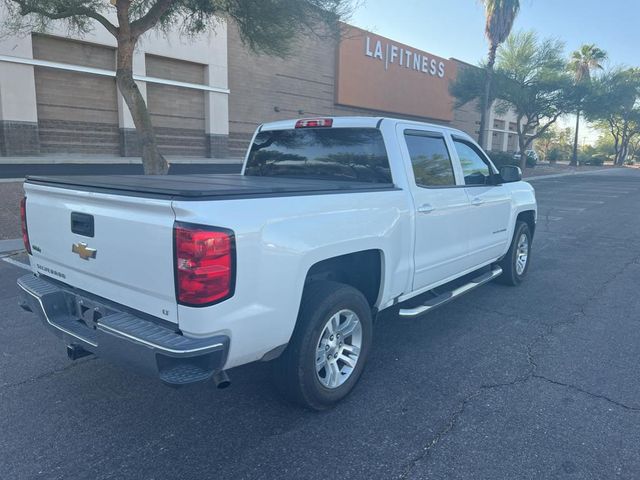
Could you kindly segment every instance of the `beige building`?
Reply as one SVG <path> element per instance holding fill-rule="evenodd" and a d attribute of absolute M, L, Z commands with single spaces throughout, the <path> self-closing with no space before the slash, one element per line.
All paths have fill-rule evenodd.
<path fill-rule="evenodd" d="M 229 147 L 232 155 L 242 155 L 256 127 L 263 122 L 306 116 L 363 115 L 400 117 L 454 126 L 475 136 L 481 117 L 472 104 L 456 110 L 448 91 L 449 83 L 462 63 L 452 59 L 444 59 L 354 27 L 347 26 L 341 41 L 330 35 L 319 37 L 311 35 L 297 40 L 295 49 L 286 59 L 253 54 L 243 45 L 235 27 L 229 26 L 228 35 L 230 98 L 230 132 Z M 408 61 L 407 51 L 412 55 Z"/>
<path fill-rule="evenodd" d="M 517 118 L 515 113 L 510 110 L 504 114 L 498 115 L 494 110 L 490 112 L 488 121 L 489 129 L 489 133 L 487 141 L 487 150 L 495 151 L 516 152 L 519 150 L 517 131 Z"/>
<path fill-rule="evenodd" d="M 231 89 L 229 101 L 230 135 L 229 140 L 230 154 L 236 156 L 243 155 L 256 127 L 263 122 L 306 116 L 365 115 L 398 117 L 453 126 L 477 138 L 479 133 L 480 114 L 475 101 L 456 109 L 448 90 L 450 83 L 461 68 L 477 68 L 456 59 L 446 59 L 357 28 L 346 25 L 340 42 L 330 36 L 322 37 L 310 36 L 297 40 L 294 52 L 286 58 L 277 58 L 250 53 L 242 43 L 236 29 L 232 26 L 228 27 L 229 79 Z M 501 115 L 493 111 L 490 118 L 489 150 L 515 152 L 518 148 L 515 132 L 515 115 L 511 112 Z"/>
<path fill-rule="evenodd" d="M 142 38 L 135 51 L 134 74 L 152 116 L 161 152 L 168 156 L 191 157 L 195 163 L 243 156 L 253 132 L 260 123 L 287 118 L 315 116 L 356 115 L 392 116 L 449 125 L 477 137 L 480 117 L 475 104 L 456 109 L 447 89 L 460 68 L 474 68 L 457 60 L 444 58 L 345 24 L 342 37 L 310 35 L 297 39 L 290 55 L 284 58 L 253 54 L 243 45 L 235 26 L 221 22 L 215 32 L 195 38 L 182 38 L 176 33 L 163 34 L 151 32 Z M 70 35 L 62 29 L 0 39 L 0 156 L 11 157 L 5 161 L 20 162 L 20 156 L 37 156 L 44 161 L 114 162 L 119 157 L 136 157 L 140 155 L 136 132 L 128 109 L 115 85 L 116 40 L 99 24 L 91 33 L 82 37 Z M 498 116 L 494 113 L 491 118 L 490 149 L 512 151 L 517 149 L 514 119 L 510 115 Z"/>
<path fill-rule="evenodd" d="M 136 156 L 140 154 L 134 126 L 128 109 L 115 85 L 115 38 L 97 24 L 92 33 L 81 37 L 70 35 L 65 30 L 53 30 L 46 35 L 36 34 L 0 38 L 0 154 L 6 156 L 31 155 L 81 154 L 91 161 L 91 155 L 112 156 Z M 227 156 L 226 143 L 228 131 L 228 87 L 226 26 L 223 22 L 212 34 L 189 40 L 171 32 L 167 37 L 153 32 L 144 36 L 138 44 L 133 62 L 135 78 L 146 101 L 156 128 L 161 151 L 168 155 L 207 157 Z"/>

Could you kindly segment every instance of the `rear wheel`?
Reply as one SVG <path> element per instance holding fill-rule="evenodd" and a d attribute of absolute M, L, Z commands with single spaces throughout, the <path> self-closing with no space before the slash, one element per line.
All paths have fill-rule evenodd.
<path fill-rule="evenodd" d="M 286 350 L 274 363 L 275 382 L 282 394 L 288 399 L 303 406 L 316 410 L 322 410 L 330 407 L 349 394 L 356 384 L 363 370 L 372 341 L 372 323 L 370 306 L 362 293 L 350 286 L 335 282 L 322 281 L 308 285 L 305 289 L 296 326 L 290 342 Z"/>
<path fill-rule="evenodd" d="M 531 244 L 532 239 L 529 227 L 526 222 L 518 221 L 515 228 L 514 235 L 509 250 L 506 255 L 499 264 L 503 270 L 503 274 L 496 280 L 499 282 L 508 285 L 516 286 L 522 282 L 529 268 Z"/>

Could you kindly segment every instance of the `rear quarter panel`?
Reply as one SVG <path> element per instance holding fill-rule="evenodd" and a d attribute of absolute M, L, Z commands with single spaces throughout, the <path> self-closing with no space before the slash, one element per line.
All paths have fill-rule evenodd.
<path fill-rule="evenodd" d="M 192 202 L 175 201 L 173 205 L 177 220 L 228 228 L 235 232 L 237 267 L 235 296 L 219 304 L 203 308 L 178 306 L 179 326 L 183 332 L 195 336 L 206 336 L 221 332 L 231 337 L 227 368 L 260 359 L 267 352 L 288 342 L 295 325 L 306 276 L 311 266 L 322 260 L 349 253 L 370 249 L 382 250 L 383 263 L 381 295 L 377 301 L 382 304 L 403 292 L 409 284 L 412 266 L 411 251 L 412 239 L 410 217 L 406 192 L 398 189 L 388 191 Z"/>

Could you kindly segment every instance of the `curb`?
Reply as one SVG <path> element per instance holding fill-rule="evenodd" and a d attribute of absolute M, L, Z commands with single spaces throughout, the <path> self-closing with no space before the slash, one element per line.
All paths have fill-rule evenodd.
<path fill-rule="evenodd" d="M 0 240 L 0 254 L 22 251 L 20 250 L 24 250 L 23 240 L 20 238 L 16 239 Z"/>
<path fill-rule="evenodd" d="M 534 176 L 530 177 L 526 177 L 521 180 L 526 181 L 524 182 L 539 180 L 557 178 L 561 177 L 578 175 L 593 174 L 608 172 L 614 170 L 618 170 L 618 168 L 609 168 L 602 170 L 592 170 L 580 172 L 570 172 L 555 174 Z"/>

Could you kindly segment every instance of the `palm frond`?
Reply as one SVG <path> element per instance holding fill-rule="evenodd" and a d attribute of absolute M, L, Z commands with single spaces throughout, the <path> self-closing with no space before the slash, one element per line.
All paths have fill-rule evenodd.
<path fill-rule="evenodd" d="M 514 22 L 520 8 L 520 4 L 519 0 L 484 0 L 486 22 L 485 27 L 485 33 L 489 42 L 493 45 L 498 45 L 504 42 L 510 34 Z"/>

